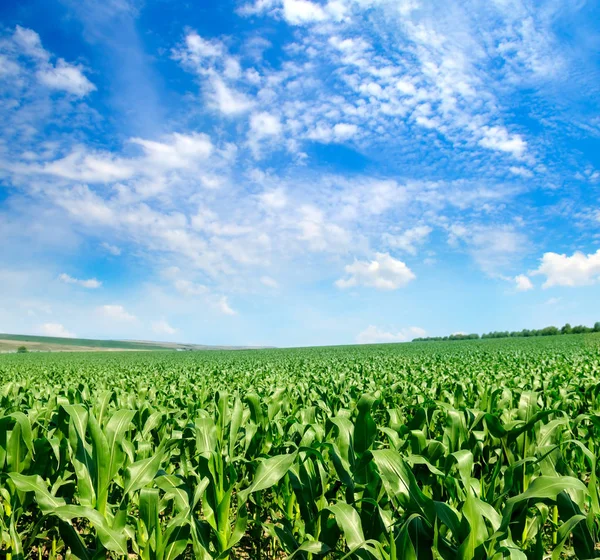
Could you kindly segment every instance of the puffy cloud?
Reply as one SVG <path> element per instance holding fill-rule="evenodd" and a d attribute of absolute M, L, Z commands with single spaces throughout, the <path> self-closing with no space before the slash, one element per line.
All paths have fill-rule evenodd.
<path fill-rule="evenodd" d="M 161 320 L 152 322 L 152 328 L 153 332 L 157 334 L 172 335 L 177 334 L 178 330 L 169 325 L 169 323 L 165 320 Z"/>
<path fill-rule="evenodd" d="M 38 331 L 45 336 L 63 338 L 74 338 L 76 337 L 75 333 L 71 332 L 60 323 L 45 323 L 39 327 Z"/>
<path fill-rule="evenodd" d="M 510 134 L 504 127 L 496 126 L 484 126 L 481 131 L 484 136 L 479 140 L 479 144 L 488 149 L 500 151 L 508 153 L 518 158 L 523 156 L 527 148 L 527 144 L 519 134 Z"/>
<path fill-rule="evenodd" d="M 355 260 L 354 263 L 345 267 L 345 271 L 349 277 L 340 279 L 335 282 L 336 286 L 343 289 L 358 286 L 372 287 L 383 290 L 394 290 L 404 286 L 417 277 L 415 275 L 405 263 L 392 257 L 387 253 L 376 253 L 375 259 L 371 261 L 363 261 Z"/>
<path fill-rule="evenodd" d="M 106 305 L 100 306 L 97 310 L 102 316 L 108 319 L 120 322 L 133 322 L 137 320 L 135 316 L 127 312 L 124 307 L 120 305 Z"/>
<path fill-rule="evenodd" d="M 88 279 L 87 280 L 74 278 L 69 275 L 65 273 L 59 274 L 59 279 L 63 282 L 69 284 L 73 284 L 78 285 L 85 288 L 92 289 L 96 289 L 102 286 L 102 282 L 101 282 L 94 278 Z"/>
<path fill-rule="evenodd" d="M 250 118 L 250 128 L 248 134 L 248 142 L 256 158 L 260 155 L 260 150 L 261 142 L 277 138 L 282 134 L 282 126 L 279 117 L 267 112 L 258 112 L 252 114 Z"/>
<path fill-rule="evenodd" d="M 66 62 L 62 59 L 58 59 L 56 66 L 49 64 L 37 72 L 38 80 L 43 84 L 49 88 L 68 92 L 79 97 L 83 97 L 91 92 L 96 90 L 96 86 L 83 74 L 83 69 L 79 66 L 73 65 Z"/>
<path fill-rule="evenodd" d="M 539 268 L 530 274 L 535 275 L 542 275 L 546 276 L 546 280 L 543 285 L 543 288 L 548 288 L 554 286 L 566 286 L 570 287 L 590 285 L 600 281 L 600 248 L 596 253 L 586 254 L 577 250 L 572 256 L 550 252 L 545 253 L 541 259 Z"/>
<path fill-rule="evenodd" d="M 10 76 L 14 76 L 18 74 L 21 70 L 20 66 L 15 62 L 9 59 L 7 56 L 0 54 L 0 77 Z"/>
<path fill-rule="evenodd" d="M 17 24 L 12 39 L 17 46 L 20 53 L 42 61 L 47 61 L 51 55 L 43 48 L 40 36 L 34 30 L 22 27 Z"/>
<path fill-rule="evenodd" d="M 419 327 L 410 327 L 402 329 L 397 332 L 389 332 L 372 325 L 371 325 L 357 335 L 356 340 L 357 344 L 371 344 L 382 343 L 405 342 L 409 341 L 415 338 L 420 338 L 426 336 L 426 331 Z"/>
<path fill-rule="evenodd" d="M 358 125 L 347 123 L 337 123 L 332 126 L 318 123 L 314 129 L 309 132 L 307 136 L 309 139 L 324 143 L 339 142 L 344 142 L 357 135 L 359 131 Z"/>
<path fill-rule="evenodd" d="M 17 26 L 16 27 L 12 40 L 19 54 L 32 58 L 37 68 L 36 75 L 38 82 L 50 89 L 64 91 L 79 97 L 83 97 L 96 90 L 96 86 L 86 77 L 82 66 L 72 64 L 60 58 L 53 64 L 51 54 L 43 48 L 40 36 L 33 30 Z"/>
<path fill-rule="evenodd" d="M 514 279 L 516 286 L 516 291 L 527 291 L 533 289 L 534 287 L 531 281 L 528 276 L 522 274 L 515 277 Z"/>
<path fill-rule="evenodd" d="M 271 136 L 276 136 L 281 133 L 282 127 L 278 117 L 267 112 L 259 112 L 257 113 L 253 113 L 250 118 L 250 127 L 253 134 L 260 137 Z"/>
<path fill-rule="evenodd" d="M 224 53 L 224 46 L 219 40 L 207 40 L 203 38 L 196 32 L 192 31 L 186 35 L 185 42 L 187 49 L 179 51 L 176 55 L 178 57 L 189 57 L 187 60 L 199 65 L 204 59 L 220 58 Z"/>
<path fill-rule="evenodd" d="M 293 25 L 300 25 L 315 22 L 327 20 L 327 14 L 320 5 L 308 0 L 283 0 L 283 15 L 287 22 Z"/>

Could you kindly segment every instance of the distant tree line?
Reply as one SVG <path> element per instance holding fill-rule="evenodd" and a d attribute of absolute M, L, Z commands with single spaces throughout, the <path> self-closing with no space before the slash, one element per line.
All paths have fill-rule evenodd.
<path fill-rule="evenodd" d="M 460 333 L 442 337 L 421 337 L 413 339 L 413 342 L 432 341 L 476 340 L 477 339 L 509 338 L 526 337 L 549 336 L 600 332 L 600 322 L 596 322 L 593 328 L 582 325 L 578 325 L 573 327 L 568 323 L 560 329 L 554 326 L 550 326 L 537 330 L 524 329 L 520 331 L 494 331 L 480 335 L 475 333 L 473 334 L 466 334 Z"/>

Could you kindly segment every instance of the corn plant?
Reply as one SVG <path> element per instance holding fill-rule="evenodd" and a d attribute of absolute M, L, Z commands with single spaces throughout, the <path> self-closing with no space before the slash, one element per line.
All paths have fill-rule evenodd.
<path fill-rule="evenodd" d="M 600 336 L 596 335 L 561 337 L 285 350 L 187 353 L 34 354 L 0 357 L 0 556 L 9 560 L 75 558 L 88 560 L 137 557 L 144 560 L 264 558 L 397 560 L 404 559 L 599 558 L 600 502 L 597 459 L 600 447 Z"/>

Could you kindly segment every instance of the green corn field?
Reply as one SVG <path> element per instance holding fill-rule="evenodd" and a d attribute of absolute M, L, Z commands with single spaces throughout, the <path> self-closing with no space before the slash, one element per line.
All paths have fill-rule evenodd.
<path fill-rule="evenodd" d="M 250 351 L 0 355 L 0 557 L 12 560 L 31 558 L 141 558 L 145 560 L 259 558 L 399 559 L 599 558 L 600 506 L 597 459 L 600 454 L 600 335 L 576 335 L 559 337 L 372 346 Z"/>

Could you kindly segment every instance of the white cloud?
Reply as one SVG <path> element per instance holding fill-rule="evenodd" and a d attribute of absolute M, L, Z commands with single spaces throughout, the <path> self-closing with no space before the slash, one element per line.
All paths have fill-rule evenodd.
<path fill-rule="evenodd" d="M 145 160 L 140 164 L 145 166 L 160 167 L 168 169 L 182 169 L 195 167 L 199 160 L 205 160 L 210 156 L 213 151 L 213 146 L 209 137 L 205 134 L 198 133 L 186 134 L 174 133 L 165 137 L 164 142 L 152 141 L 140 138 L 132 138 L 130 141 L 135 144 L 139 145 L 143 148 L 145 155 Z"/>
<path fill-rule="evenodd" d="M 75 333 L 71 332 L 65 328 L 62 324 L 56 323 L 45 323 L 39 327 L 38 331 L 45 336 L 63 338 L 74 338 L 76 337 Z"/>
<path fill-rule="evenodd" d="M 287 203 L 287 199 L 284 188 L 275 188 L 261 193 L 258 197 L 261 204 L 268 208 L 275 210 L 281 209 L 285 207 Z"/>
<path fill-rule="evenodd" d="M 356 340 L 357 344 L 372 344 L 381 343 L 406 342 L 416 338 L 420 338 L 426 336 L 426 331 L 419 327 L 410 327 L 402 329 L 397 332 L 389 332 L 372 325 L 371 325 L 357 335 Z"/>
<path fill-rule="evenodd" d="M 114 256 L 120 256 L 122 252 L 120 248 L 114 245 L 112 245 L 104 241 L 101 245 L 107 252 Z"/>
<path fill-rule="evenodd" d="M 59 279 L 63 282 L 69 284 L 73 284 L 78 285 L 85 288 L 92 289 L 96 289 L 102 286 L 102 282 L 101 282 L 94 278 L 88 279 L 87 280 L 74 278 L 69 275 L 65 273 L 59 274 Z"/>
<path fill-rule="evenodd" d="M 336 140 L 344 140 L 352 137 L 356 135 L 358 131 L 358 127 L 354 124 L 344 123 L 336 123 L 333 128 L 333 134 Z"/>
<path fill-rule="evenodd" d="M 105 305 L 98 307 L 97 311 L 103 316 L 108 319 L 120 322 L 133 322 L 137 320 L 135 316 L 127 312 L 123 306 L 119 305 Z"/>
<path fill-rule="evenodd" d="M 343 289 L 358 286 L 365 286 L 385 290 L 394 290 L 404 286 L 416 278 L 415 274 L 409 269 L 405 263 L 392 257 L 387 253 L 376 253 L 375 259 L 371 261 L 363 261 L 355 260 L 354 263 L 345 267 L 345 271 L 349 276 L 336 281 L 336 286 Z"/>
<path fill-rule="evenodd" d="M 260 282 L 267 287 L 275 289 L 279 286 L 277 281 L 274 279 L 268 276 L 263 276 L 260 278 Z"/>
<path fill-rule="evenodd" d="M 257 113 L 253 113 L 250 118 L 250 127 L 253 134 L 261 138 L 267 136 L 276 136 L 280 134 L 282 129 L 281 123 L 278 117 L 267 112 L 259 112 Z"/>
<path fill-rule="evenodd" d="M 92 191 L 86 186 L 76 186 L 72 190 L 61 193 L 56 199 L 55 203 L 69 212 L 74 217 L 84 222 L 99 225 L 116 225 L 118 217 L 111 207 L 107 204 L 105 200 Z"/>
<path fill-rule="evenodd" d="M 391 247 L 400 249 L 412 255 L 416 255 L 418 246 L 422 245 L 427 239 L 430 233 L 433 231 L 431 227 L 427 226 L 418 226 L 406 230 L 400 235 L 385 234 L 384 239 L 389 245 Z"/>
<path fill-rule="evenodd" d="M 233 309 L 231 307 L 226 296 L 220 296 L 215 302 L 216 308 L 222 313 L 226 315 L 231 315 L 229 316 L 237 315 L 237 312 Z"/>
<path fill-rule="evenodd" d="M 278 138 L 282 132 L 282 126 L 279 117 L 267 112 L 259 112 L 251 114 L 250 121 L 250 128 L 248 132 L 248 142 L 255 157 L 260 157 L 261 142 Z"/>
<path fill-rule="evenodd" d="M 13 35 L 13 40 L 19 49 L 20 52 L 24 54 L 40 60 L 45 61 L 50 57 L 49 53 L 43 48 L 39 34 L 33 30 L 17 25 Z"/>
<path fill-rule="evenodd" d="M 481 130 L 483 137 L 479 140 L 479 144 L 486 148 L 509 153 L 518 158 L 523 156 L 527 148 L 527 144 L 519 134 L 510 134 L 504 127 L 496 126 L 484 126 Z"/>
<path fill-rule="evenodd" d="M 135 169 L 131 162 L 107 153 L 89 153 L 81 149 L 76 149 L 64 157 L 45 164 L 40 170 L 43 173 L 77 181 L 81 181 L 93 183 L 104 183 L 127 179 L 134 175 Z"/>
<path fill-rule="evenodd" d="M 202 295 L 206 295 L 209 291 L 207 287 L 203 285 L 194 283 L 188 280 L 182 279 L 176 279 L 175 282 L 175 287 L 178 292 L 185 296 L 190 297 L 194 297 Z"/>
<path fill-rule="evenodd" d="M 327 20 L 327 15 L 321 6 L 308 0 L 283 0 L 283 15 L 287 22 L 293 25 L 300 25 L 315 22 Z"/>
<path fill-rule="evenodd" d="M 315 141 L 324 143 L 339 142 L 344 142 L 357 135 L 359 131 L 357 125 L 348 123 L 338 123 L 332 126 L 320 123 L 318 123 L 313 130 L 309 131 L 307 135 L 308 138 Z"/>
<path fill-rule="evenodd" d="M 525 251 L 527 243 L 527 237 L 522 233 L 518 231 L 511 225 L 473 225 L 465 226 L 461 224 L 454 224 L 449 227 L 449 245 L 458 246 L 460 241 L 465 243 L 470 253 L 484 272 L 492 276 L 496 276 L 504 269 L 513 265 L 517 256 Z"/>
<path fill-rule="evenodd" d="M 230 87 L 218 76 L 213 76 L 210 81 L 211 89 L 209 96 L 209 101 L 213 108 L 217 109 L 218 111 L 227 116 L 235 116 L 249 111 L 254 105 L 253 101 L 244 94 Z"/>
<path fill-rule="evenodd" d="M 20 54 L 31 57 L 37 66 L 36 77 L 39 82 L 50 89 L 65 91 L 79 97 L 83 97 L 96 90 L 96 86 L 85 76 L 83 67 L 69 63 L 60 57 L 54 65 L 51 61 L 52 55 L 44 49 L 39 35 L 34 31 L 17 25 L 12 39 Z"/>
<path fill-rule="evenodd" d="M 525 178 L 532 178 L 535 174 L 530 170 L 525 167 L 519 166 L 512 166 L 508 169 L 512 174 Z"/>
<path fill-rule="evenodd" d="M 15 62 L 10 59 L 4 55 L 0 54 L 0 77 L 11 76 L 19 74 L 21 70 L 20 66 Z"/>
<path fill-rule="evenodd" d="M 177 334 L 178 330 L 169 325 L 169 323 L 165 320 L 160 320 L 152 323 L 152 329 L 154 333 L 159 334 L 172 335 Z"/>
<path fill-rule="evenodd" d="M 203 39 L 197 32 L 192 31 L 186 35 L 185 42 L 187 47 L 187 55 L 197 64 L 201 63 L 202 60 L 206 58 L 218 58 L 224 55 L 224 46 L 219 40 L 209 40 Z M 186 54 L 183 50 L 180 55 Z"/>
<path fill-rule="evenodd" d="M 311 250 L 315 251 L 340 252 L 350 247 L 351 235 L 346 229 L 339 225 L 329 221 L 324 211 L 312 204 L 304 204 L 298 210 L 299 215 L 296 226 L 299 231 L 298 239 L 305 241 Z"/>
<path fill-rule="evenodd" d="M 506 156 L 522 159 L 536 151 L 524 135 L 503 122 L 512 116 L 504 112 L 504 98 L 522 81 L 537 82 L 564 77 L 566 66 L 556 62 L 566 55 L 554 39 L 553 18 L 558 17 L 558 2 L 549 3 L 533 15 L 524 2 L 456 3 L 378 0 L 255 0 L 246 3 L 238 12 L 244 15 L 261 14 L 303 26 L 302 35 L 295 36 L 289 52 L 295 56 L 279 69 L 261 67 L 262 86 L 256 92 L 259 104 L 263 97 L 286 117 L 286 134 L 324 142 L 343 141 L 360 133 L 360 140 L 385 150 L 385 144 L 409 146 L 415 138 L 424 143 L 435 134 L 442 136 L 460 152 L 494 150 L 499 158 Z M 337 136 L 333 130 L 340 119 L 350 119 Z M 306 95 L 305 83 L 315 95 Z M 349 125 L 348 134 L 340 134 Z"/>
<path fill-rule="evenodd" d="M 173 170 L 195 171 L 213 154 L 213 146 L 208 135 L 196 133 L 187 134 L 173 133 L 164 137 L 159 141 L 131 137 L 130 142 L 141 147 L 144 155 L 136 158 L 123 158 L 107 152 L 90 152 L 80 147 L 63 157 L 44 164 L 39 170 L 42 174 L 48 174 L 76 181 L 82 181 L 90 183 L 108 183 L 146 176 L 156 180 L 161 178 L 156 174 Z"/>
<path fill-rule="evenodd" d="M 88 80 L 80 66 L 76 66 L 68 63 L 62 59 L 58 59 L 56 66 L 49 65 L 37 71 L 37 76 L 39 81 L 46 86 L 52 89 L 66 91 L 77 96 L 82 97 L 96 90 L 96 86 Z"/>
<path fill-rule="evenodd" d="M 182 273 L 180 269 L 176 267 L 171 267 L 163 272 L 163 276 L 172 282 L 177 292 L 187 298 L 194 299 L 199 298 L 211 307 L 223 314 L 232 316 L 238 314 L 230 305 L 227 296 L 216 294 L 212 292 L 210 288 L 202 284 L 193 282 L 182 277 Z"/>
<path fill-rule="evenodd" d="M 515 277 L 514 280 L 516 284 L 516 291 L 527 291 L 533 289 L 534 287 L 531 281 L 528 276 L 522 274 Z"/>
<path fill-rule="evenodd" d="M 600 281 L 600 248 L 596 253 L 592 253 L 587 255 L 577 250 L 572 256 L 550 252 L 545 253 L 542 257 L 539 268 L 530 274 L 534 275 L 542 275 L 546 276 L 546 280 L 543 285 L 543 288 L 548 288 L 554 286 L 566 286 L 570 287 L 590 285 Z"/>

